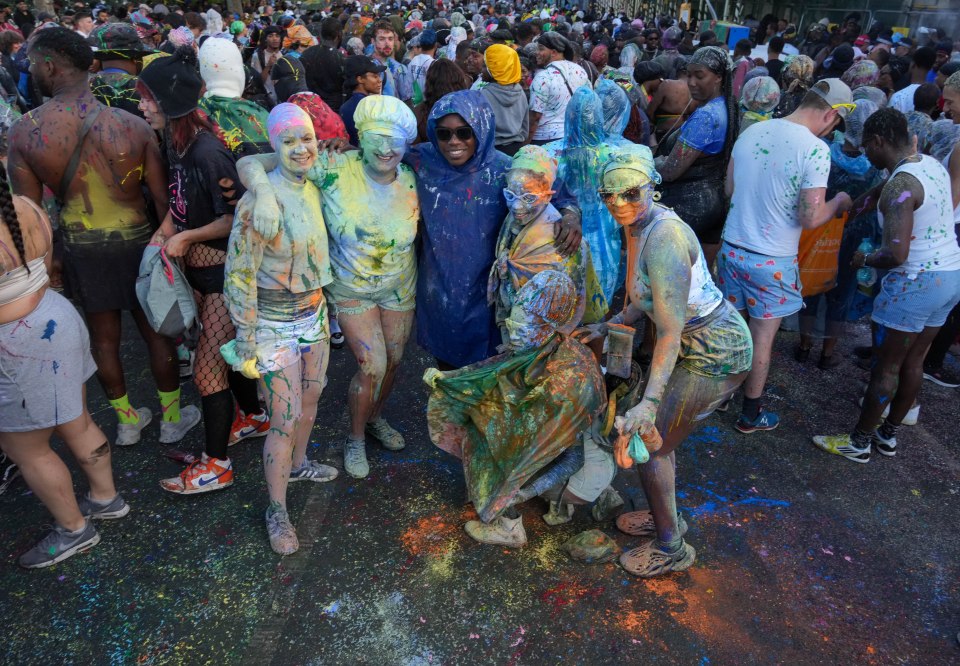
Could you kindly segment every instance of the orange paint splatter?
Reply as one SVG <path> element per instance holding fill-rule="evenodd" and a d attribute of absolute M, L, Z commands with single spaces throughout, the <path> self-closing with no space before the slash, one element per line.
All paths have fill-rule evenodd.
<path fill-rule="evenodd" d="M 409 553 L 413 555 L 430 555 L 439 556 L 444 552 L 447 542 L 459 534 L 461 526 L 445 519 L 440 515 L 433 515 L 421 519 L 411 526 L 401 535 L 401 541 Z"/>

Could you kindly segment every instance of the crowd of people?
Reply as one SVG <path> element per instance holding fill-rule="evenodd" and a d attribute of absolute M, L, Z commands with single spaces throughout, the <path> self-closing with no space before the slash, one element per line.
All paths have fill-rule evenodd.
<path fill-rule="evenodd" d="M 219 491 L 237 482 L 228 448 L 248 438 L 263 438 L 267 537 L 276 554 L 293 554 L 300 546 L 286 504 L 290 481 L 330 482 L 340 471 L 306 456 L 332 349 L 348 348 L 358 364 L 345 398 L 350 423 L 342 441 L 343 470 L 354 479 L 369 476 L 367 437 L 393 452 L 406 447 L 405 437 L 382 416 L 411 334 L 436 363 L 426 372 L 428 429 L 434 445 L 462 459 L 467 493 L 479 516 L 463 527 L 477 542 L 514 547 L 527 543 L 518 505 L 539 496 L 548 501 L 546 523 L 568 523 L 579 504 L 641 541 L 619 559 L 624 569 L 643 578 L 684 570 L 696 560 L 675 494 L 676 449 L 703 420 L 744 394 L 735 429 L 744 434 L 775 429 L 781 417 L 763 404 L 775 336 L 799 312 L 798 364 L 821 339 L 820 370 L 833 370 L 846 323 L 870 315 L 873 343 L 856 350 L 870 374 L 858 420 L 846 434 L 811 435 L 818 449 L 857 463 L 896 454 L 898 429 L 919 419 L 921 382 L 960 387 L 944 360 L 960 329 L 960 150 L 960 47 L 940 31 L 927 32 L 928 45 L 852 14 L 836 25 L 824 18 L 799 35 L 795 25 L 770 15 L 752 23 L 751 38 L 728 44 L 705 24 L 511 3 L 330 5 L 311 13 L 285 2 L 231 14 L 214 7 L 57 4 L 53 15 L 21 4 L 0 10 L 0 381 L 0 447 L 56 521 L 53 530 L 18 560 L 26 568 L 48 567 L 100 542 L 93 520 L 123 518 L 130 510 L 113 481 L 111 450 L 138 444 L 157 407 L 131 405 L 120 350 L 125 311 L 145 343 L 159 404 L 159 442 L 175 444 L 202 422 L 204 447 L 176 477 L 158 480 L 165 492 L 186 495 Z M 116 416 L 113 444 L 87 412 L 85 382 L 95 374 Z M 613 478 L 636 463 L 649 509 L 624 513 Z M 53 434 L 64 440 L 90 485 L 77 499 L 66 464 L 49 446 Z M 158 294 L 172 297 L 184 322 L 174 335 L 155 315 Z M 182 381 L 196 385 L 200 406 L 182 401 Z M 156 264 L 170 285 L 145 279 Z"/>

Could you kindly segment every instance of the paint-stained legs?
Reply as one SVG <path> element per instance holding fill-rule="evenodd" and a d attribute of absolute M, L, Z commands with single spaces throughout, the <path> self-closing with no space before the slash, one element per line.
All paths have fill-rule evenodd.
<path fill-rule="evenodd" d="M 653 454 L 648 462 L 639 466 L 640 479 L 656 525 L 658 539 L 664 543 L 670 543 L 679 538 L 675 491 L 675 450 L 703 419 L 730 398 L 747 376 L 747 372 L 720 378 L 706 377 L 689 372 L 681 367 L 676 367 L 672 373 L 657 413 L 656 425 L 663 438 L 663 447 Z"/>
<path fill-rule="evenodd" d="M 400 312 L 380 309 L 381 321 L 384 339 L 386 355 L 386 370 L 376 402 L 368 421 L 380 418 L 384 403 L 392 391 L 397 370 L 403 357 L 406 344 L 409 338 L 414 317 L 414 311 Z"/>
<path fill-rule="evenodd" d="M 330 348 L 328 339 L 316 344 L 303 352 L 301 362 L 302 401 L 301 416 L 298 426 L 292 458 L 294 467 L 302 466 L 306 456 L 306 451 L 316 417 L 319 401 L 324 387 Z"/>
<path fill-rule="evenodd" d="M 923 370 L 923 360 L 939 328 L 925 328 L 920 334 L 897 331 L 873 322 L 873 335 L 874 347 L 877 351 L 877 360 L 871 372 L 871 377 L 864 399 L 859 420 L 856 427 L 858 431 L 866 433 L 873 432 L 881 421 L 884 409 L 890 404 L 889 421 L 898 425 L 912 406 L 919 394 Z"/>
<path fill-rule="evenodd" d="M 85 408 L 83 412 L 77 419 L 56 427 L 55 433 L 64 440 L 73 455 L 80 464 L 82 470 L 87 478 L 92 499 L 105 501 L 112 500 L 117 494 L 113 479 L 111 449 L 106 437 Z M 84 403 L 86 403 L 86 389 L 84 389 Z"/>

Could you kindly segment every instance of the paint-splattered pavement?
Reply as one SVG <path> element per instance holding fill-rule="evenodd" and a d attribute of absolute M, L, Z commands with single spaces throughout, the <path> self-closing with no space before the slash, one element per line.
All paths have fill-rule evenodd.
<path fill-rule="evenodd" d="M 158 478 L 177 474 L 180 466 L 162 457 L 154 425 L 138 446 L 114 451 L 117 483 L 134 510 L 125 520 L 101 523 L 102 543 L 93 550 L 47 570 L 19 571 L 15 557 L 38 538 L 49 516 L 20 481 L 0 498 L 0 617 L 6 630 L 0 661 L 13 664 L 638 664 L 960 664 L 956 635 L 960 628 L 960 494 L 959 392 L 924 384 L 920 425 L 902 430 L 899 456 L 859 465 L 816 451 L 809 435 L 847 430 L 856 418 L 855 399 L 866 374 L 850 361 L 828 373 L 792 361 L 795 334 L 780 335 L 769 399 L 784 419 L 779 431 L 743 436 L 732 430 L 734 413 L 716 415 L 678 453 L 679 495 L 699 558 L 690 571 L 654 581 L 635 580 L 613 564 L 586 566 L 571 561 L 560 547 L 568 537 L 596 525 L 582 508 L 572 523 L 553 529 L 542 523 L 543 505 L 532 501 L 523 512 L 530 543 L 518 551 L 478 545 L 461 528 L 470 515 L 457 462 L 431 446 L 425 432 L 425 390 L 419 380 L 428 359 L 412 344 L 387 416 L 407 435 L 408 449 L 394 454 L 369 446 L 372 472 L 368 480 L 292 485 L 290 506 L 303 545 L 298 555 L 281 560 L 270 551 L 263 525 L 266 494 L 256 440 L 233 448 L 239 480 L 229 491 L 191 498 L 170 497 L 158 488 Z M 311 455 L 341 466 L 332 446 L 346 429 L 345 386 L 355 364 L 345 350 L 334 352 L 329 386 L 322 401 Z M 140 342 L 128 341 L 124 350 L 134 403 L 156 406 Z M 114 420 L 98 388 L 91 384 L 91 407 L 112 436 Z M 617 484 L 634 505 L 643 505 L 634 473 L 620 475 Z M 200 450 L 201 434 L 195 430 L 183 447 Z"/>

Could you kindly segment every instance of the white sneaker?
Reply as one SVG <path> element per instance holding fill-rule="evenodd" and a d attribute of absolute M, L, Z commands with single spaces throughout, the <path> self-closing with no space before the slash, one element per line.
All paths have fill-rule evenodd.
<path fill-rule="evenodd" d="M 348 438 L 344 444 L 344 467 L 350 476 L 357 478 L 364 478 L 369 475 L 369 465 L 366 457 L 365 448 L 365 441 L 361 440 L 355 440 Z"/>
<path fill-rule="evenodd" d="M 188 431 L 199 423 L 201 419 L 201 411 L 196 405 L 186 405 L 181 407 L 180 414 L 180 420 L 176 422 L 171 422 L 161 421 L 160 430 L 159 442 L 163 444 L 171 444 L 181 441 Z"/>
<path fill-rule="evenodd" d="M 488 524 L 477 520 L 468 521 L 465 525 L 465 531 L 475 540 L 481 543 L 511 547 L 520 547 L 528 542 L 522 522 L 522 517 L 511 519 L 501 515 Z"/>
<path fill-rule="evenodd" d="M 147 407 L 140 407 L 135 410 L 139 418 L 137 422 L 132 424 L 118 424 L 115 445 L 123 447 L 137 444 L 140 440 L 141 436 L 141 431 L 152 421 L 152 411 Z"/>
<path fill-rule="evenodd" d="M 907 413 L 901 423 L 901 425 L 908 426 L 915 426 L 918 422 L 920 411 L 920 405 L 917 401 Z M 890 403 L 885 408 L 881 416 L 882 418 L 886 418 L 889 414 L 890 408 Z M 857 404 L 862 407 L 863 403 L 863 396 L 861 396 Z"/>

